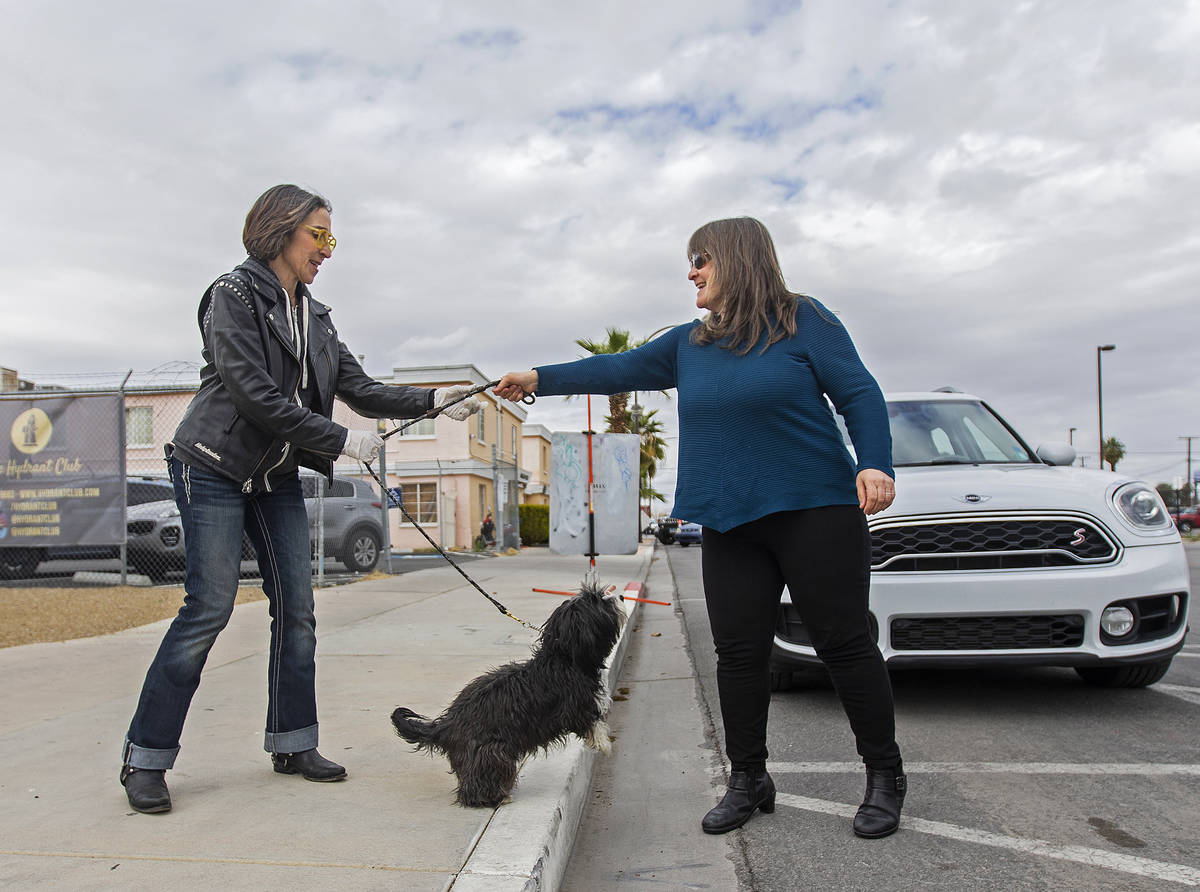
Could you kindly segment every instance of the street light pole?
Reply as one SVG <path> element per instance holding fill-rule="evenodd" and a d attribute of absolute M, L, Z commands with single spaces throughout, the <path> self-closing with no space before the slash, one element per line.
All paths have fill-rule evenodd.
<path fill-rule="evenodd" d="M 1185 482 L 1185 492 L 1187 493 L 1189 505 L 1195 501 L 1191 498 L 1194 492 L 1192 477 L 1192 452 L 1191 443 L 1193 439 L 1200 439 L 1200 437 L 1194 436 L 1182 436 L 1177 439 L 1187 440 L 1187 476 Z"/>
<path fill-rule="evenodd" d="M 639 545 L 642 540 L 642 531 L 640 493 L 642 485 L 641 462 L 641 453 L 642 449 L 641 438 L 641 423 L 643 416 L 642 407 L 637 403 L 636 392 L 634 398 L 634 403 L 631 409 L 631 418 L 633 426 L 633 433 L 638 436 L 637 462 L 638 466 L 637 485 L 638 489 L 637 498 L 637 534 Z"/>
<path fill-rule="evenodd" d="M 1098 345 L 1096 349 L 1097 363 L 1097 385 L 1099 444 L 1099 466 L 1102 471 L 1104 462 L 1103 453 L 1104 444 L 1103 429 L 1102 388 L 1101 356 L 1102 352 L 1114 351 L 1116 347 L 1115 343 L 1107 345 Z"/>

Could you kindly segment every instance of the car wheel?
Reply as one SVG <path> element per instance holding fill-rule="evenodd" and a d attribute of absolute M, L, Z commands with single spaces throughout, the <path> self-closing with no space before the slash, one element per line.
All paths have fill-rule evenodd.
<path fill-rule="evenodd" d="M 2 548 L 0 552 L 0 578 L 7 578 L 12 579 L 29 577 L 34 574 L 41 560 L 41 554 L 37 549 L 15 548 Z"/>
<path fill-rule="evenodd" d="M 1193 523 L 1185 520 L 1180 522 L 1179 527 L 1181 532 L 1186 534 L 1192 532 L 1194 528 Z"/>
<path fill-rule="evenodd" d="M 1075 667 L 1075 671 L 1088 684 L 1109 688 L 1129 688 L 1144 687 L 1155 683 L 1162 679 L 1169 670 L 1172 660 L 1166 660 L 1152 663 L 1107 667 Z"/>
<path fill-rule="evenodd" d="M 347 538 L 345 547 L 342 557 L 342 561 L 348 568 L 360 572 L 368 572 L 374 568 L 378 562 L 381 540 L 378 534 L 369 528 L 362 527 L 357 529 Z"/>
<path fill-rule="evenodd" d="M 774 692 L 781 691 L 786 691 L 792 688 L 794 677 L 794 673 L 787 671 L 770 671 L 770 690 Z"/>
<path fill-rule="evenodd" d="M 687 547 L 691 543 L 687 542 L 681 541 L 678 544 L 682 547 Z"/>

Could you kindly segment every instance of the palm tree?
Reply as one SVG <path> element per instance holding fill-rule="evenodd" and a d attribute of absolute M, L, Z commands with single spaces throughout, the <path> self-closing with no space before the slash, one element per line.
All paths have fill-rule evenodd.
<path fill-rule="evenodd" d="M 580 338 L 575 341 L 577 345 L 593 355 L 614 354 L 626 352 L 641 347 L 670 326 L 658 329 L 641 340 L 633 340 L 628 331 L 610 327 L 606 329 L 606 338 L 603 342 Z M 609 394 L 609 415 L 605 417 L 608 424 L 607 432 L 615 433 L 630 433 L 628 403 L 629 393 Z M 664 390 L 664 395 L 670 397 Z"/>
<path fill-rule="evenodd" d="M 1115 471 L 1117 463 L 1124 457 L 1126 450 L 1125 444 L 1120 441 L 1115 437 L 1110 437 L 1106 438 L 1103 444 L 1102 452 L 1104 460 L 1110 464 L 1110 470 Z"/>
<path fill-rule="evenodd" d="M 631 340 L 629 332 L 611 327 L 606 329 L 606 341 L 594 341 L 582 338 L 575 341 L 577 345 L 593 355 L 615 354 L 629 351 L 641 345 L 644 341 L 635 343 Z M 608 432 L 617 433 L 629 433 L 628 393 L 609 394 L 609 414 L 606 419 L 608 423 Z"/>

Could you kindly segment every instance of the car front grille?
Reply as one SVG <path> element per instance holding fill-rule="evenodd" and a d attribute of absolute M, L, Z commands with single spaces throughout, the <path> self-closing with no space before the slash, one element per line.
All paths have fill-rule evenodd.
<path fill-rule="evenodd" d="M 154 521 L 150 520 L 140 520 L 136 521 L 131 521 L 127 523 L 127 534 L 131 536 L 143 536 L 152 532 L 154 528 Z"/>
<path fill-rule="evenodd" d="M 891 648 L 896 651 L 1034 649 L 1074 648 L 1083 644 L 1084 618 L 1079 614 L 1058 615 L 996 616 L 963 616 L 896 618 L 891 621 Z"/>
<path fill-rule="evenodd" d="M 1046 516 L 970 515 L 880 524 L 872 528 L 872 570 L 876 572 L 955 571 L 1065 567 L 1078 567 L 1115 561 L 1121 553 L 1117 542 L 1095 522 L 1083 516 L 1055 514 Z"/>

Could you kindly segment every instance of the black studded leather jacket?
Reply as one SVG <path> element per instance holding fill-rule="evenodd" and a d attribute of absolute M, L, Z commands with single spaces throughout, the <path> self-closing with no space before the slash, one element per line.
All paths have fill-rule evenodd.
<path fill-rule="evenodd" d="M 333 463 L 346 443 L 347 429 L 331 420 L 335 395 L 363 416 L 374 418 L 412 418 L 432 408 L 433 389 L 384 384 L 369 377 L 337 334 L 327 306 L 313 299 L 301 282 L 300 299 L 308 302 L 306 357 L 308 364 L 308 407 L 297 400 L 302 368 L 293 339 L 283 288 L 270 268 L 251 257 L 230 272 L 220 277 L 204 293 L 197 315 L 203 342 L 201 384 L 170 444 L 179 459 L 242 483 L 245 493 L 271 488 L 272 473 L 285 466 L 303 465 L 332 478 Z"/>

